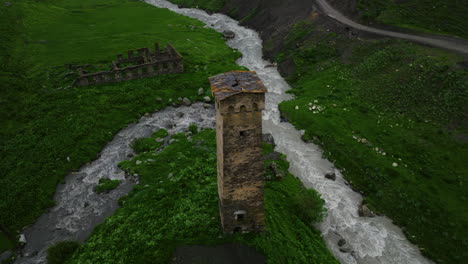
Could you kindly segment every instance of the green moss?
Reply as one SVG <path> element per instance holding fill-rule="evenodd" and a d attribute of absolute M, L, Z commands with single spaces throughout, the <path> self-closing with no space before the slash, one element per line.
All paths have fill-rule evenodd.
<path fill-rule="evenodd" d="M 176 246 L 195 244 L 213 245 L 236 241 L 253 246 L 266 255 L 269 263 L 283 263 L 287 259 L 294 263 L 337 263 L 322 241 L 320 235 L 311 226 L 310 219 L 297 215 L 292 206 L 303 199 L 297 197 L 305 195 L 309 205 L 301 209 L 311 212 L 323 212 L 323 202 L 314 191 L 305 189 L 300 182 L 287 172 L 287 163 L 281 168 L 286 176 L 281 180 L 267 182 L 265 188 L 266 226 L 267 232 L 260 234 L 249 234 L 225 235 L 221 229 L 218 208 L 215 130 L 203 130 L 188 138 L 182 133 L 173 136 L 174 142 L 157 153 L 142 153 L 130 161 L 120 163 L 123 169 L 140 177 L 140 182 L 128 196 L 121 201 L 122 207 L 116 213 L 95 229 L 92 235 L 74 256 L 70 263 L 150 263 L 157 259 L 159 263 L 169 263 Z M 268 153 L 273 149 L 269 145 L 264 153 Z M 146 161 L 136 166 L 136 160 Z"/>
<path fill-rule="evenodd" d="M 403 227 L 408 239 L 423 248 L 422 252 L 439 263 L 460 263 L 468 261 L 468 256 L 463 249 L 467 244 L 468 216 L 464 210 L 468 192 L 466 177 L 468 173 L 464 158 L 468 153 L 467 143 L 460 139 L 467 132 L 468 128 L 460 121 L 466 112 L 467 90 L 467 71 L 456 66 L 460 58 L 442 51 L 399 41 L 352 41 L 326 37 L 311 40 L 298 49 L 291 49 L 283 52 L 293 58 L 298 70 L 289 80 L 293 88 L 290 92 L 296 95 L 296 99 L 280 104 L 280 110 L 297 128 L 307 130 L 303 138 L 320 145 L 324 151 L 324 155 L 344 170 L 345 177 L 366 196 L 366 202 L 379 212 L 387 215 L 397 224 Z M 342 63 L 342 54 L 333 56 L 330 51 L 345 46 L 347 50 L 346 64 Z M 320 58 L 305 56 L 310 48 L 318 54 L 329 54 Z"/>
<path fill-rule="evenodd" d="M 108 192 L 116 188 L 120 185 L 120 180 L 113 180 L 105 178 L 101 178 L 100 180 L 99 178 L 99 183 L 95 188 L 95 192 L 98 193 Z"/>
<path fill-rule="evenodd" d="M 383 0 L 358 0 L 358 9 L 362 12 L 364 19 L 374 20 L 387 24 L 417 30 L 442 34 L 450 34 L 464 38 L 468 38 L 468 21 L 465 16 L 468 12 L 468 6 L 465 1 L 451 0 L 421 0 L 405 1 Z"/>
<path fill-rule="evenodd" d="M 56 244 L 48 248 L 47 253 L 47 263 L 50 264 L 62 264 L 66 262 L 80 246 L 81 245 L 77 242 L 73 241 L 64 241 Z"/>
<path fill-rule="evenodd" d="M 147 4 L 140 1 L 120 0 L 17 1 L 7 8 L 2 0 L 0 4 L 0 43 L 1 67 L 0 74 L 2 89 L 0 96 L 1 127 L 0 136 L 0 225 L 11 232 L 15 232 L 36 219 L 51 203 L 57 182 L 68 173 L 93 160 L 105 144 L 120 130 L 146 113 L 161 109 L 170 104 L 170 98 L 186 97 L 193 101 L 203 97 L 197 95 L 198 88 L 208 86 L 208 77 L 226 71 L 240 69 L 235 63 L 240 54 L 226 46 L 221 34 L 206 28 L 201 22 Z M 115 84 L 74 88 L 67 88 L 73 80 L 65 77 L 68 71 L 63 64 L 90 64 L 105 68 L 120 53 L 124 53 L 129 49 L 152 46 L 156 40 L 162 46 L 169 42 L 183 55 L 186 71 L 182 74 L 167 75 Z"/>
<path fill-rule="evenodd" d="M 168 136 L 168 132 L 164 129 L 161 129 L 156 132 L 149 138 L 141 138 L 137 139 L 132 143 L 132 147 L 136 153 L 140 153 L 149 151 L 157 149 L 161 147 L 163 143 L 164 139 L 164 138 Z"/>

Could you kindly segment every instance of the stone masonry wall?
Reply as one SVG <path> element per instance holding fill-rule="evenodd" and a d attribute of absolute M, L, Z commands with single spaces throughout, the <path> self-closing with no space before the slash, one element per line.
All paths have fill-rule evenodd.
<path fill-rule="evenodd" d="M 254 93 L 239 93 L 216 103 L 217 115 L 218 167 L 218 185 L 220 200 L 220 210 L 223 228 L 225 232 L 229 233 L 245 231 L 259 231 L 263 229 L 264 223 L 264 177 L 262 155 L 262 111 L 264 107 L 264 94 Z"/>

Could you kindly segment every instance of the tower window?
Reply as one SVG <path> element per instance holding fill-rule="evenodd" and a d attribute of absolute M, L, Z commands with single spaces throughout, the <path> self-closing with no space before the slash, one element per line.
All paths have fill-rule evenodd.
<path fill-rule="evenodd" d="M 240 131 L 239 134 L 242 138 L 243 137 L 247 136 L 247 131 Z"/>
<path fill-rule="evenodd" d="M 236 221 L 239 222 L 243 221 L 246 213 L 247 212 L 243 210 L 239 210 L 239 211 L 234 212 L 234 216 Z"/>

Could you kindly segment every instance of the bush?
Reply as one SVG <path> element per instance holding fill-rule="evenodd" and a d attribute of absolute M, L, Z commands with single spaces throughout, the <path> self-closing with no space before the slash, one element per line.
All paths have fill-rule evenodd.
<path fill-rule="evenodd" d="M 105 178 L 103 178 L 99 180 L 99 185 L 97 185 L 95 189 L 96 193 L 108 192 L 118 187 L 120 183 L 120 180 L 113 180 Z"/>
<path fill-rule="evenodd" d="M 65 263 L 81 245 L 78 242 L 74 241 L 64 241 L 56 244 L 48 248 L 47 253 L 47 258 L 48 264 L 58 264 Z"/>
<path fill-rule="evenodd" d="M 326 210 L 324 206 L 324 202 L 321 198 L 318 193 L 312 190 L 308 190 L 304 189 L 303 191 L 298 193 L 291 198 L 291 209 L 295 215 L 301 219 L 305 223 L 314 223 L 319 222 L 323 219 L 326 214 Z"/>

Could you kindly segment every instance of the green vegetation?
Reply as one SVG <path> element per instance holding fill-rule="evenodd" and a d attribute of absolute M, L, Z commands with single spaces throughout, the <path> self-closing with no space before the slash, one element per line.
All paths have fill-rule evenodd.
<path fill-rule="evenodd" d="M 136 153 L 140 153 L 152 150 L 154 150 L 162 146 L 164 139 L 164 138 L 168 136 L 168 132 L 164 129 L 161 129 L 156 132 L 149 138 L 141 138 L 137 139 L 132 143 L 132 147 Z"/>
<path fill-rule="evenodd" d="M 81 245 L 77 242 L 73 241 L 64 241 L 56 244 L 48 248 L 47 253 L 47 263 L 50 264 L 61 264 L 66 262 L 80 246 Z"/>
<path fill-rule="evenodd" d="M 173 136 L 174 142 L 157 153 L 153 151 L 142 153 L 131 160 L 120 162 L 120 167 L 132 174 L 138 173 L 140 181 L 129 195 L 120 200 L 121 207 L 102 224 L 97 227 L 87 241 L 73 257 L 70 263 L 153 263 L 155 259 L 160 263 L 169 263 L 176 247 L 189 244 L 200 244 L 211 245 L 231 242 L 235 241 L 250 245 L 265 254 L 269 263 L 285 263 L 287 259 L 292 263 L 337 263 L 323 243 L 319 233 L 311 228 L 311 221 L 302 221 L 302 215 L 296 215 L 297 210 L 304 210 L 311 215 L 323 215 L 323 202 L 315 191 L 305 189 L 299 181 L 287 172 L 288 164 L 283 157 L 275 161 L 285 176 L 281 181 L 268 181 L 265 187 L 266 227 L 267 232 L 260 234 L 246 234 L 226 235 L 222 232 L 219 220 L 216 172 L 216 143 L 214 130 L 203 130 L 188 138 L 182 133 Z M 294 207 L 297 196 L 306 197 L 305 204 L 311 207 Z M 272 146 L 266 146 L 265 153 L 272 152 Z M 137 165 L 136 160 L 145 161 Z M 273 161 L 266 161 L 265 167 Z"/>
<path fill-rule="evenodd" d="M 376 211 L 387 215 L 404 230 L 409 240 L 419 245 L 423 253 L 440 263 L 461 263 L 468 262 L 468 222 L 468 213 L 466 206 L 468 191 L 466 157 L 468 153 L 466 137 L 467 131 L 465 115 L 467 111 L 467 70 L 455 65 L 460 59 L 443 51 L 427 48 L 401 41 L 355 41 L 317 30 L 314 39 L 298 41 L 298 49 L 287 49 L 279 59 L 292 59 L 296 66 L 296 73 L 288 79 L 293 88 L 290 92 L 297 98 L 279 105 L 283 115 L 299 129 L 307 130 L 303 139 L 312 141 L 324 148 L 324 154 L 343 170 L 345 176 L 354 186 L 365 194 L 367 203 Z"/>
<path fill-rule="evenodd" d="M 198 88 L 208 86 L 208 77 L 218 73 L 241 68 L 234 63 L 240 54 L 226 46 L 221 34 L 206 28 L 201 22 L 134 0 L 85 0 L 9 1 L 12 5 L 5 5 L 5 0 L 0 0 L 0 68 L 0 82 L 2 86 L 0 96 L 1 127 L 0 136 L 0 227 L 13 233 L 32 222 L 49 206 L 53 204 L 52 198 L 57 182 L 72 170 L 77 170 L 81 165 L 94 159 L 106 142 L 110 141 L 115 133 L 145 113 L 161 109 L 170 103 L 170 98 L 187 97 L 192 101 L 203 98 L 197 96 Z M 98 68 L 105 68 L 116 55 L 139 47 L 151 47 L 156 40 L 162 46 L 169 42 L 178 49 L 184 58 L 186 72 L 182 74 L 168 75 L 116 84 L 73 88 L 68 87 L 72 81 L 64 64 L 94 64 Z M 0 239 L 2 247 L 7 244 L 5 236 L 1 234 Z"/>
<path fill-rule="evenodd" d="M 468 19 L 465 18 L 468 11 L 468 6 L 465 0 L 417 0 L 407 1 L 385 0 L 358 0 L 358 8 L 363 14 L 364 19 L 371 20 L 376 20 L 383 23 L 391 25 L 405 28 L 442 34 L 449 34 L 468 39 Z"/>
<path fill-rule="evenodd" d="M 198 8 L 203 9 L 211 12 L 215 12 L 218 11 L 224 6 L 225 0 L 170 0 L 168 1 L 181 6 L 183 7 L 196 8 Z"/>
<path fill-rule="evenodd" d="M 120 185 L 120 180 L 114 180 L 105 178 L 101 178 L 100 180 L 99 178 L 99 183 L 95 188 L 95 192 L 98 193 L 108 192 L 116 188 Z"/>

